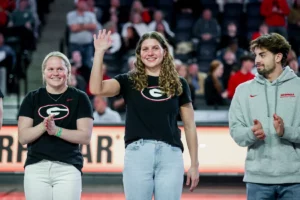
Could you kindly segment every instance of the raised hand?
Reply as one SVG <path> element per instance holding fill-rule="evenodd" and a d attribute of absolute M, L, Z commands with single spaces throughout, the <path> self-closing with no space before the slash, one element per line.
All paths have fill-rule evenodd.
<path fill-rule="evenodd" d="M 94 36 L 94 47 L 96 52 L 101 51 L 105 51 L 110 48 L 110 47 L 112 43 L 112 41 L 110 35 L 111 35 L 111 31 L 106 32 L 106 29 L 102 29 L 104 30 L 99 30 L 98 36 L 97 37 L 95 33 Z"/>
<path fill-rule="evenodd" d="M 256 138 L 261 139 L 259 140 L 264 140 L 266 136 L 263 129 L 262 124 L 256 119 L 252 122 L 254 122 L 254 124 L 251 130 L 252 130 L 252 131 Z"/>
<path fill-rule="evenodd" d="M 281 117 L 280 117 L 276 114 L 274 114 L 273 117 L 273 124 L 277 134 L 280 137 L 282 137 L 284 133 L 284 123 Z"/>

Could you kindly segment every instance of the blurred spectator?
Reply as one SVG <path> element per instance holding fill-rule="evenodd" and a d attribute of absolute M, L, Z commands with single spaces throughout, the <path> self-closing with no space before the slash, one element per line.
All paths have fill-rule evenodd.
<path fill-rule="evenodd" d="M 86 92 L 87 84 L 87 83 L 83 76 L 82 76 L 78 73 L 78 69 L 75 63 L 76 62 L 72 62 L 70 63 L 71 65 L 71 76 L 70 85 L 76 88 L 85 92 Z"/>
<path fill-rule="evenodd" d="M 175 35 L 171 30 L 169 25 L 167 21 L 165 19 L 164 21 L 164 16 L 162 11 L 160 10 L 156 10 L 154 13 L 154 18 L 153 16 L 154 20 L 148 25 L 148 30 L 151 31 L 155 31 L 157 28 L 157 24 L 163 24 L 165 32 L 170 36 L 173 38 Z"/>
<path fill-rule="evenodd" d="M 0 33 L 0 68 L 4 68 L 6 73 L 7 74 L 3 76 L 6 77 L 6 81 L 5 85 L 7 85 L 9 79 L 9 75 L 11 74 L 16 62 L 16 55 L 14 51 L 10 46 L 6 45 L 5 45 L 4 41 L 4 37 L 2 33 Z"/>
<path fill-rule="evenodd" d="M 263 35 L 265 35 L 269 33 L 269 28 L 267 24 L 264 23 L 260 25 L 259 30 L 258 32 L 254 32 L 252 35 L 251 40 L 254 40 L 259 37 Z"/>
<path fill-rule="evenodd" d="M 195 89 L 195 93 L 198 95 L 203 95 L 204 93 L 204 82 L 207 75 L 205 73 L 199 72 L 199 69 L 198 64 L 194 63 L 193 63 L 189 65 L 188 72 L 188 78 Z"/>
<path fill-rule="evenodd" d="M 247 54 L 248 52 L 245 50 L 239 47 L 238 42 L 238 40 L 237 39 L 233 39 L 227 43 L 229 44 L 228 46 L 224 48 L 219 50 L 217 53 L 217 57 L 220 61 L 221 60 L 225 52 L 228 50 L 232 51 L 235 55 L 236 56 L 236 60 L 239 60 L 242 56 Z"/>
<path fill-rule="evenodd" d="M 185 78 L 188 83 L 191 93 L 192 104 L 195 111 L 197 109 L 195 103 L 195 96 L 196 98 L 195 92 L 196 92 L 194 87 L 191 82 L 191 80 L 188 75 L 188 66 L 184 64 L 181 64 L 176 67 L 176 68 L 179 75 L 180 76 L 184 78 Z"/>
<path fill-rule="evenodd" d="M 155 31 L 156 31 L 162 34 L 166 39 L 169 44 L 169 51 L 172 56 L 174 55 L 174 48 L 176 44 L 175 39 L 175 38 L 170 35 L 166 32 L 165 27 L 162 23 L 157 23 L 157 27 L 156 25 Z"/>
<path fill-rule="evenodd" d="M 96 95 L 94 99 L 94 106 L 95 110 L 93 114 L 94 119 L 94 123 L 118 123 L 122 122 L 120 114 L 118 112 L 114 111 L 110 108 L 107 105 L 107 98 L 103 97 L 99 96 L 101 95 Z"/>
<path fill-rule="evenodd" d="M 0 67 L 6 67 L 8 71 L 11 69 L 12 69 L 16 62 L 16 56 L 14 51 L 10 46 L 6 45 L 5 45 L 4 41 L 4 37 L 2 33 L 0 33 Z"/>
<path fill-rule="evenodd" d="M 288 34 L 287 36 L 286 18 L 289 14 L 290 13 L 290 9 L 288 5 L 286 0 L 263 0 L 261 4 L 261 8 L 260 9 L 261 15 L 265 17 L 265 22 L 269 27 L 269 31 L 270 33 L 275 32 L 280 34 L 286 38 L 287 38 Z"/>
<path fill-rule="evenodd" d="M 15 1 L 11 0 L 1 0 L 0 3 L 0 28 L 6 27 L 9 21 L 9 12 L 12 12 L 15 8 L 16 4 L 15 6 Z"/>
<path fill-rule="evenodd" d="M 238 85 L 254 78 L 254 76 L 251 72 L 254 65 L 254 58 L 251 56 L 247 55 L 242 57 L 241 58 L 241 67 L 239 71 L 231 75 L 228 84 L 228 90 L 227 88 L 228 94 L 228 98 L 231 99 L 233 98 L 235 91 L 235 90 Z"/>
<path fill-rule="evenodd" d="M 29 10 L 27 9 L 29 4 L 28 5 L 28 0 L 20 0 L 19 5 L 17 9 L 11 13 L 10 20 L 8 26 L 11 27 L 25 27 L 29 30 L 33 31 L 34 23 L 33 13 Z"/>
<path fill-rule="evenodd" d="M 295 0 L 294 4 L 290 11 L 290 13 L 288 17 L 288 22 L 291 24 L 295 24 L 299 26 L 300 28 L 300 0 Z"/>
<path fill-rule="evenodd" d="M 83 64 L 82 59 L 81 52 L 79 51 L 74 51 L 73 50 L 71 59 L 70 61 L 72 62 L 74 67 L 76 67 L 76 73 L 80 74 L 84 79 L 87 83 L 89 81 L 91 69 L 87 66 Z"/>
<path fill-rule="evenodd" d="M 96 18 L 99 23 L 101 22 L 101 20 L 103 13 L 102 9 L 100 7 L 96 7 L 95 4 L 95 0 L 87 0 L 87 4 L 88 8 L 87 11 L 89 11 L 95 14 Z"/>
<path fill-rule="evenodd" d="M 297 54 L 300 55 L 300 39 L 299 35 L 300 29 L 300 0 L 295 0 L 293 7 L 291 9 L 290 15 L 288 16 L 289 28 L 288 26 L 289 34 L 289 41 L 292 45 Z"/>
<path fill-rule="evenodd" d="M 226 32 L 222 35 L 220 44 L 220 48 L 224 48 L 228 46 L 231 40 L 236 40 L 238 41 L 238 45 L 243 48 L 248 48 L 248 42 L 245 38 L 245 37 L 240 34 L 239 33 L 237 26 L 234 22 L 229 22 L 227 26 Z"/>
<path fill-rule="evenodd" d="M 102 24 L 103 24 L 109 21 L 114 21 L 119 23 L 122 24 L 127 22 L 129 18 L 128 13 L 128 11 L 130 8 L 126 6 L 121 6 L 120 1 L 121 0 L 110 0 L 110 5 L 108 8 L 106 7 L 103 8 L 103 15 L 101 20 Z M 107 1 L 109 0 L 105 0 Z"/>
<path fill-rule="evenodd" d="M 222 63 L 224 64 L 222 80 L 223 86 L 226 90 L 228 86 L 228 82 L 230 77 L 232 73 L 238 71 L 237 62 L 235 54 L 230 50 L 226 50 L 222 58 L 221 59 Z"/>
<path fill-rule="evenodd" d="M 103 76 L 102 80 L 105 80 L 110 79 L 110 76 L 107 75 L 107 67 L 106 63 L 103 63 L 102 66 L 102 75 L 103 73 L 102 77 Z M 87 83 L 86 92 L 89 97 L 91 97 L 94 95 L 90 92 L 89 87 L 90 89 L 89 84 L 89 78 L 88 76 L 88 81 L 86 81 Z"/>
<path fill-rule="evenodd" d="M 140 37 L 136 30 L 133 26 L 128 26 L 127 29 L 127 33 L 125 34 L 126 36 L 122 38 L 122 51 L 125 53 L 123 54 L 131 55 L 135 55 L 135 49 L 138 42 L 140 38 Z"/>
<path fill-rule="evenodd" d="M 125 69 L 122 69 L 122 73 L 126 73 L 135 69 L 135 67 L 136 57 L 134 56 L 130 56 L 127 61 L 126 65 L 127 66 L 123 68 Z"/>
<path fill-rule="evenodd" d="M 121 38 L 121 37 L 119 33 L 118 34 L 117 25 L 115 22 L 109 21 L 111 22 L 107 22 L 104 26 L 104 29 L 112 31 L 110 36 L 112 40 L 112 44 L 111 46 L 105 53 L 111 54 L 115 54 L 118 53 L 121 48 L 121 43 L 122 45 Z"/>
<path fill-rule="evenodd" d="M 77 9 L 68 13 L 67 16 L 67 23 L 69 27 L 70 30 L 69 45 L 68 49 L 69 53 L 69 57 L 74 50 L 80 51 L 80 52 L 82 56 L 84 65 L 89 67 L 90 69 L 92 66 L 92 62 L 91 60 L 93 56 L 93 34 L 94 34 L 97 27 L 97 22 L 95 14 L 91 12 L 87 11 L 87 4 L 85 0 L 78 0 L 77 7 Z"/>
<path fill-rule="evenodd" d="M 130 16 L 130 21 L 124 24 L 122 30 L 122 34 L 121 34 L 123 38 L 126 37 L 127 37 L 127 28 L 130 26 L 134 27 L 139 35 L 141 37 L 144 33 L 148 32 L 148 26 L 143 22 L 142 21 L 141 15 L 139 13 L 133 12 Z"/>
<path fill-rule="evenodd" d="M 194 25 L 193 30 L 193 37 L 197 38 L 200 42 L 200 43 L 205 42 L 211 42 L 215 43 L 219 41 L 220 35 L 220 28 L 218 23 L 217 20 L 212 17 L 212 14 L 210 10 L 208 9 L 206 9 L 203 11 L 202 18 L 199 18 Z"/>
<path fill-rule="evenodd" d="M 131 8 L 130 13 L 139 13 L 142 19 L 142 23 L 143 22 L 147 24 L 151 21 L 151 16 L 148 9 L 144 8 L 144 7 L 141 1 L 139 0 L 134 0 L 132 3 L 132 4 Z"/>
<path fill-rule="evenodd" d="M 290 60 L 288 64 L 288 65 L 295 73 L 298 77 L 300 77 L 299 68 L 299 64 L 297 59 L 295 58 L 291 60 Z"/>
<path fill-rule="evenodd" d="M 38 38 L 39 34 L 38 31 L 39 33 L 39 27 L 41 23 L 38 15 L 37 8 L 37 4 L 36 0 L 27 0 L 27 5 L 26 9 L 30 12 L 31 12 L 34 20 L 34 27 L 33 25 L 32 29 L 34 32 L 36 38 Z M 16 8 L 19 9 L 22 0 L 17 0 L 16 3 Z"/>
<path fill-rule="evenodd" d="M 207 105 L 215 105 L 213 106 L 220 105 L 226 105 L 227 92 L 224 88 L 220 79 L 222 77 L 223 73 L 223 65 L 220 61 L 216 60 L 213 60 L 210 65 L 210 67 L 207 78 L 205 80 L 205 100 Z"/>

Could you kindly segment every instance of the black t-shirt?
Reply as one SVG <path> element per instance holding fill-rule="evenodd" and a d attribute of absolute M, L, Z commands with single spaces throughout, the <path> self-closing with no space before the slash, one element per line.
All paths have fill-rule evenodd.
<path fill-rule="evenodd" d="M 40 88 L 27 94 L 21 105 L 18 116 L 25 116 L 33 119 L 33 126 L 35 126 L 43 121 L 45 117 L 49 116 L 51 114 L 56 114 L 54 118 L 56 126 L 72 130 L 78 129 L 76 123 L 77 119 L 88 117 L 89 118 L 93 118 L 93 112 L 90 100 L 85 93 L 73 87 L 69 87 L 63 94 L 48 94 L 45 88 Z M 74 165 L 80 172 L 83 166 L 83 158 L 81 153 L 79 144 L 71 143 L 55 136 L 51 136 L 46 131 L 42 136 L 33 142 L 27 145 L 28 149 L 27 158 L 25 163 L 25 167 L 30 164 L 36 163 L 44 159 L 52 161 L 58 161 Z M 58 100 L 56 102 L 52 99 Z"/>
<path fill-rule="evenodd" d="M 0 98 L 3 98 L 4 96 L 1 91 L 0 89 Z"/>
<path fill-rule="evenodd" d="M 168 97 L 164 94 L 162 94 L 158 86 L 158 77 L 148 76 L 148 87 L 141 91 L 134 89 L 133 83 L 129 78 L 129 74 L 116 75 L 115 79 L 119 82 L 121 88 L 120 93 L 124 98 L 126 105 L 127 112 L 126 113 L 125 138 L 125 144 L 126 146 L 132 142 L 141 139 L 149 139 L 163 141 L 173 146 L 179 147 L 183 150 L 183 145 L 181 141 L 181 132 L 177 124 L 177 115 L 178 115 L 180 106 L 185 104 L 191 102 L 190 90 L 188 84 L 184 78 L 179 77 L 183 87 L 183 93 L 179 96 Z"/>

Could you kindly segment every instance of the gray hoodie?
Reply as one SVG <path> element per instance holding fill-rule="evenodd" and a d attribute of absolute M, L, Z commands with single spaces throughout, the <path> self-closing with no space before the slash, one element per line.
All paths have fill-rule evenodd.
<path fill-rule="evenodd" d="M 285 67 L 284 71 L 276 80 L 271 83 L 262 76 L 257 74 L 254 79 L 238 85 L 229 110 L 229 121 L 230 133 L 235 142 L 240 146 L 248 148 L 246 160 L 244 181 L 256 183 L 267 184 L 300 183 L 300 80 L 289 67 Z M 260 120 L 267 138 L 260 140 L 256 138 L 251 130 L 254 119 Z M 273 116 L 274 112 L 284 120 L 284 135 L 281 137 L 278 136 L 273 125 Z"/>

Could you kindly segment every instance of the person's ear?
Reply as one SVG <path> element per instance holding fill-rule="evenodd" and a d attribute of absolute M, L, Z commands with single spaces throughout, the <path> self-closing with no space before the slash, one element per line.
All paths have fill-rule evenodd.
<path fill-rule="evenodd" d="M 283 57 L 283 54 L 281 53 L 279 53 L 275 55 L 275 61 L 276 63 L 280 63 Z"/>

